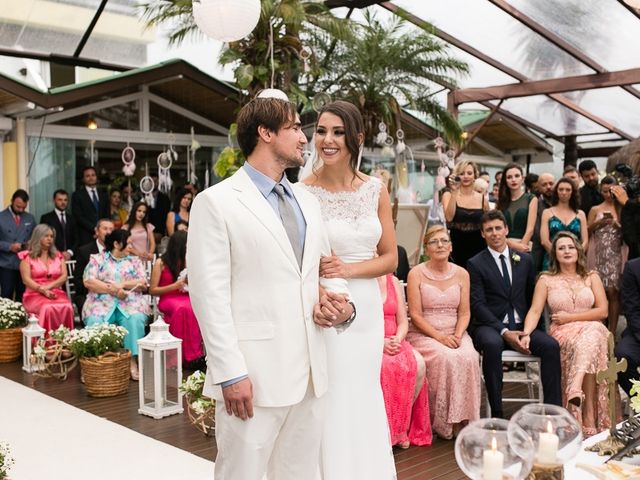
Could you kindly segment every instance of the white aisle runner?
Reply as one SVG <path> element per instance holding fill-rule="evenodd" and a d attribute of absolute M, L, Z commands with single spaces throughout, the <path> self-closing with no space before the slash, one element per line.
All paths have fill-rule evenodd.
<path fill-rule="evenodd" d="M 6 440 L 10 443 L 16 464 L 11 470 L 9 476 L 12 480 L 110 480 L 125 479 L 148 480 L 213 480 L 214 464 L 198 456 L 143 435 L 120 425 L 91 414 L 0 376 L 0 440 Z"/>

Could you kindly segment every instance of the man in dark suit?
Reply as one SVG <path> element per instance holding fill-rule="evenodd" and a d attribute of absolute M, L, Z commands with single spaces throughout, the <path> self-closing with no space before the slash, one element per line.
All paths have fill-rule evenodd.
<path fill-rule="evenodd" d="M 76 291 L 74 301 L 81 316 L 83 307 L 87 294 L 87 290 L 82 281 L 85 268 L 89 262 L 90 256 L 104 251 L 104 241 L 106 236 L 114 230 L 114 223 L 109 219 L 105 218 L 98 221 L 94 229 L 95 239 L 86 244 L 79 247 L 76 254 L 76 264 L 74 272 L 74 276 Z"/>
<path fill-rule="evenodd" d="M 69 199 L 68 193 L 64 190 L 55 190 L 53 197 L 54 210 L 41 216 L 40 222 L 51 226 L 55 231 L 55 245 L 58 250 L 63 253 L 65 260 L 72 258 L 77 247 L 76 242 L 76 227 L 74 219 L 67 211 Z"/>
<path fill-rule="evenodd" d="M 501 355 L 503 350 L 510 349 L 526 354 L 532 354 L 541 358 L 541 375 L 545 403 L 561 405 L 560 360 L 560 349 L 557 341 L 538 328 L 539 318 L 524 322 L 532 301 L 535 279 L 533 261 L 529 254 L 510 252 L 506 243 L 508 229 L 503 213 L 494 209 L 483 215 L 481 231 L 488 247 L 469 260 L 467 266 L 471 282 L 471 304 L 473 315 L 469 328 L 475 347 L 483 356 L 483 374 L 493 417 L 503 417 L 502 396 L 503 375 Z"/>
<path fill-rule="evenodd" d="M 619 384 L 629 396 L 632 384 L 629 380 L 638 378 L 638 368 L 640 365 L 640 257 L 627 262 L 624 268 L 621 285 L 621 291 L 622 309 L 627 321 L 627 328 L 622 332 L 622 337 L 618 342 L 615 349 L 615 355 L 617 359 L 626 358 L 628 365 L 626 371 L 619 374 Z"/>
<path fill-rule="evenodd" d="M 152 178 L 154 182 L 154 189 L 151 195 L 152 195 L 153 199 L 150 205 L 149 215 L 148 217 L 149 221 L 154 227 L 154 234 L 156 237 L 156 242 L 159 243 L 162 237 L 166 235 L 166 226 L 167 216 L 171 209 L 171 199 L 166 195 L 158 190 L 158 179 L 157 175 L 153 175 Z"/>
<path fill-rule="evenodd" d="M 80 246 L 93 240 L 94 228 L 98 219 L 110 217 L 110 207 L 107 193 L 99 189 L 97 183 L 97 173 L 95 167 L 85 167 L 83 170 L 83 186 L 74 192 L 72 198 L 72 212 L 74 216 L 77 227 L 77 241 Z"/>
<path fill-rule="evenodd" d="M 0 296 L 21 302 L 24 287 L 19 270 L 20 261 L 17 254 L 22 250 L 26 249 L 33 230 L 35 226 L 35 218 L 29 213 L 25 211 L 30 197 L 25 190 L 19 189 L 13 193 L 10 206 L 4 210 L 0 212 Z"/>

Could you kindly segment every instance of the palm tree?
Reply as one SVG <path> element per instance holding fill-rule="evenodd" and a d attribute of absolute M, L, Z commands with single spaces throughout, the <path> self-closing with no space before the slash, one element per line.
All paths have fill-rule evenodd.
<path fill-rule="evenodd" d="M 405 21 L 397 16 L 386 22 L 379 21 L 371 9 L 363 10 L 365 22 L 354 29 L 354 39 L 348 42 L 341 42 L 330 52 L 329 69 L 308 86 L 307 97 L 314 92 L 326 92 L 350 101 L 359 106 L 365 120 L 368 145 L 372 144 L 381 121 L 387 124 L 391 133 L 400 127 L 400 114 L 403 107 L 427 114 L 442 131 L 452 140 L 459 141 L 461 130 L 457 122 L 444 107 L 433 98 L 435 92 L 442 89 L 442 85 L 455 86 L 457 77 L 468 73 L 468 65 L 449 54 L 447 45 L 426 31 L 417 34 L 407 30 Z M 328 55 L 330 48 L 327 35 L 319 31 L 313 41 L 319 56 Z"/>
<path fill-rule="evenodd" d="M 292 0 L 261 0 L 261 13 L 259 22 L 250 35 L 238 41 L 225 45 L 220 56 L 220 64 L 225 65 L 230 64 L 234 66 L 234 76 L 238 85 L 244 92 L 242 103 L 262 89 L 270 87 L 282 89 L 303 101 L 302 92 L 297 86 L 300 82 L 300 77 L 304 72 L 305 66 L 300 53 L 304 46 L 304 38 L 309 36 L 309 31 L 320 29 L 335 38 L 345 40 L 351 37 L 352 33 L 349 20 L 335 17 L 325 5 L 314 1 Z M 192 18 L 192 5 L 194 0 L 152 0 L 148 3 L 142 4 L 142 17 L 149 26 L 170 22 L 174 24 L 169 36 L 169 44 L 178 44 L 191 36 L 202 35 Z M 318 70 L 316 65 L 308 74 L 312 71 L 317 75 Z M 309 64 L 313 66 L 313 59 L 309 59 Z"/>

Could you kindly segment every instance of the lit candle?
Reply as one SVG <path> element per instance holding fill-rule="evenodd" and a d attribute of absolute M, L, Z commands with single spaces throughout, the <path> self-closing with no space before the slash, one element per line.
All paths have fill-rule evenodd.
<path fill-rule="evenodd" d="M 547 432 L 540 433 L 538 452 L 537 459 L 540 464 L 553 464 L 557 463 L 557 452 L 559 440 L 558 436 L 552 432 L 552 426 L 550 421 L 547 422 Z"/>
<path fill-rule="evenodd" d="M 497 451 L 497 442 L 495 437 L 493 437 L 491 443 L 491 450 L 488 449 L 483 452 L 483 480 L 502 480 L 503 458 L 503 453 Z"/>

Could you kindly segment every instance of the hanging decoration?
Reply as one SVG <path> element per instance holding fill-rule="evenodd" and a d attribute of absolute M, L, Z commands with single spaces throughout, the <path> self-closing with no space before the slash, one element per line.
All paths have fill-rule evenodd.
<path fill-rule="evenodd" d="M 122 150 L 121 157 L 123 164 L 122 170 L 125 176 L 129 178 L 129 188 L 130 186 L 130 179 L 134 174 L 136 169 L 135 160 L 136 154 L 134 150 L 127 141 L 127 146 Z"/>
<path fill-rule="evenodd" d="M 155 208 L 155 201 L 153 193 L 155 186 L 153 179 L 149 176 L 149 172 L 148 163 L 145 163 L 145 175 L 140 181 L 139 187 L 144 196 L 144 200 L 147 205 L 151 208 Z"/>
<path fill-rule="evenodd" d="M 318 112 L 327 104 L 331 103 L 332 99 L 330 95 L 325 92 L 321 92 L 316 94 L 312 97 L 312 101 L 311 101 L 313 109 Z"/>
<path fill-rule="evenodd" d="M 198 178 L 195 173 L 196 169 L 196 160 L 195 162 L 196 151 L 201 147 L 200 143 L 196 140 L 195 135 L 194 128 L 192 125 L 191 130 L 191 144 L 187 150 L 187 182 L 188 182 L 194 185 L 198 182 Z"/>
<path fill-rule="evenodd" d="M 91 167 L 95 167 L 98 162 L 99 157 L 99 153 L 95 146 L 96 141 L 93 139 L 89 141 L 89 146 L 85 150 L 84 156 L 85 160 L 88 160 Z"/>
<path fill-rule="evenodd" d="M 193 2 L 193 16 L 196 24 L 208 37 L 224 42 L 231 42 L 239 40 L 250 34 L 256 26 L 259 20 L 261 11 L 261 0 L 200 0 Z"/>
<path fill-rule="evenodd" d="M 379 126 L 379 132 L 375 139 L 375 143 L 382 147 L 381 154 L 383 157 L 394 158 L 395 154 L 392 147 L 394 143 L 394 138 L 387 133 L 387 126 L 384 122 L 380 122 L 378 128 Z"/>
<path fill-rule="evenodd" d="M 304 46 L 298 51 L 298 56 L 303 64 L 303 69 L 305 73 L 309 73 L 311 70 L 310 60 L 313 52 L 309 46 Z"/>

